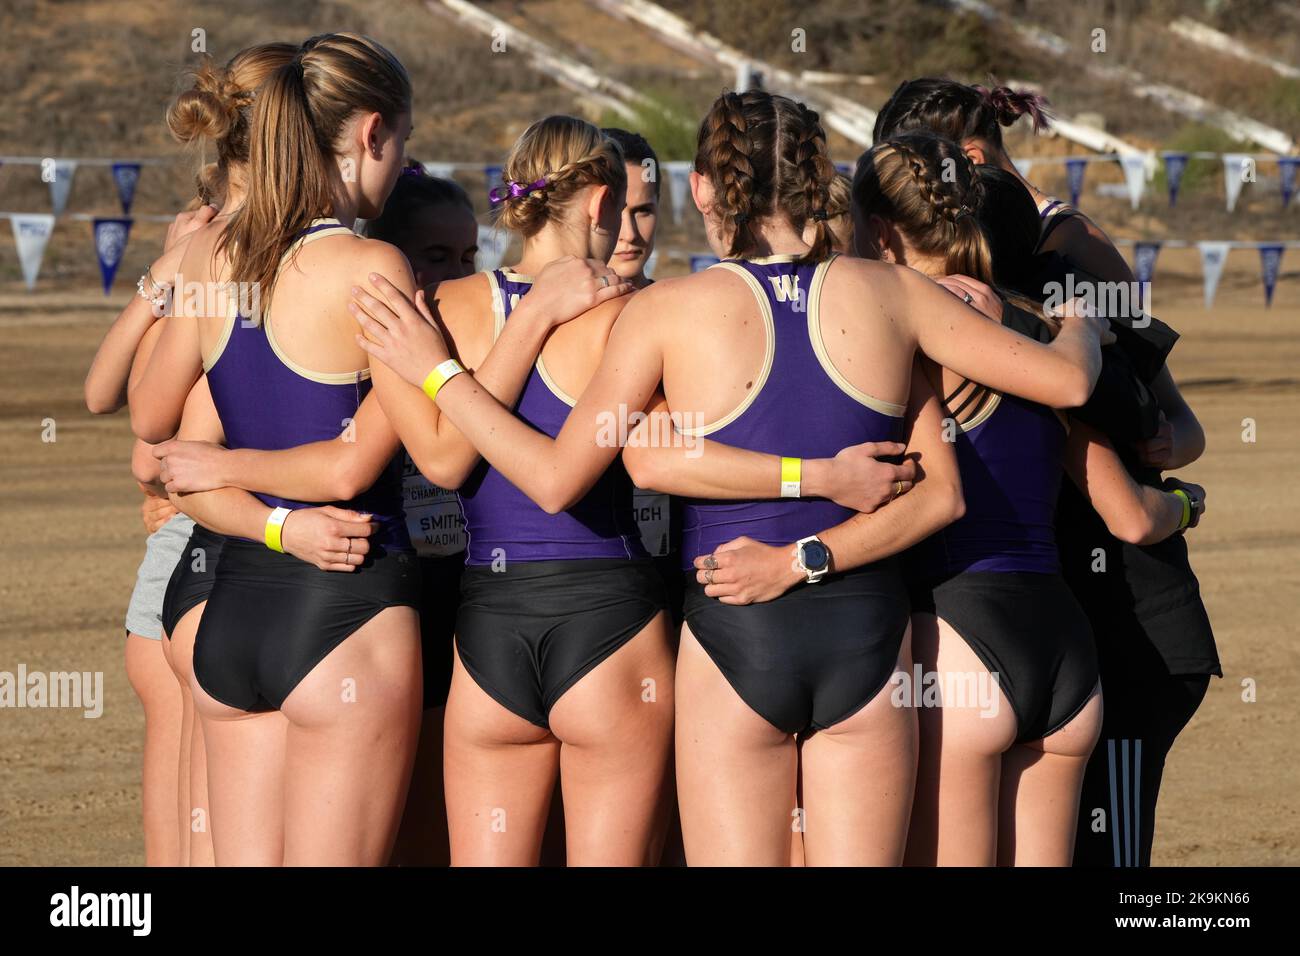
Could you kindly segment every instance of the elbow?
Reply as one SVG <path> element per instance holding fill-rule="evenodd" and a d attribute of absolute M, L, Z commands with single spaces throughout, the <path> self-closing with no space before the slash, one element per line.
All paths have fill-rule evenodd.
<path fill-rule="evenodd" d="M 94 392 L 87 383 L 84 393 L 84 399 L 87 410 L 94 415 L 104 415 L 111 414 L 119 410 L 122 404 L 119 400 L 108 399 Z"/>
<path fill-rule="evenodd" d="M 567 485 L 560 474 L 555 474 L 544 485 L 538 489 L 538 493 L 534 500 L 537 505 L 549 515 L 557 515 L 570 509 L 582 498 L 582 492 Z"/>
<path fill-rule="evenodd" d="M 1107 529 L 1119 540 L 1132 545 L 1146 545 L 1155 543 L 1160 540 L 1157 527 L 1150 515 L 1139 509 L 1113 518 L 1107 521 Z"/>
<path fill-rule="evenodd" d="M 369 488 L 374 482 L 373 477 L 368 478 L 361 474 L 359 469 L 352 467 L 345 467 L 338 470 L 331 481 L 330 492 L 334 499 L 340 501 L 348 501 L 357 497 Z"/>
<path fill-rule="evenodd" d="M 630 443 L 622 452 L 624 466 L 633 484 L 640 488 L 650 490 L 658 490 L 661 478 L 655 467 L 656 456 L 649 454 L 644 447 L 633 447 Z"/>
<path fill-rule="evenodd" d="M 964 517 L 966 510 L 966 504 L 962 490 L 959 485 L 954 484 L 945 499 L 947 506 L 946 523 L 952 523 Z"/>
<path fill-rule="evenodd" d="M 131 425 L 134 435 L 141 440 L 151 445 L 159 444 L 172 438 L 175 433 L 175 424 L 164 422 L 151 416 L 133 411 L 131 413 Z"/>
<path fill-rule="evenodd" d="M 1096 385 L 1098 373 L 1085 369 L 1076 369 L 1074 374 L 1068 376 L 1064 383 L 1064 391 L 1062 396 L 1065 401 L 1061 408 L 1080 408 L 1088 402 Z"/>

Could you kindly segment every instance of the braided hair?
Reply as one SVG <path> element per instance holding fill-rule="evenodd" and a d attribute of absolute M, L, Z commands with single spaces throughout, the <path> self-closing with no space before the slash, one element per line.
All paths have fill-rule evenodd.
<path fill-rule="evenodd" d="M 853 202 L 861 218 L 880 216 L 900 231 L 914 249 L 925 255 L 943 258 L 947 272 L 968 275 L 987 283 L 994 282 L 989 243 L 977 216 L 984 200 L 984 187 L 971 161 L 957 144 L 932 133 L 916 131 L 877 144 L 859 162 L 853 185 Z"/>
<path fill-rule="evenodd" d="M 827 222 L 831 215 L 831 187 L 835 172 L 827 152 L 826 136 L 817 113 L 802 103 L 760 90 L 751 90 L 744 93 L 727 92 L 718 98 L 702 122 L 698 137 L 695 170 L 712 182 L 714 189 L 713 215 L 717 216 L 724 235 L 730 235 L 729 257 L 751 256 L 759 246 L 759 224 L 765 219 L 782 215 L 798 233 L 810 229 L 810 248 L 800 262 L 820 262 L 830 254 L 834 240 Z"/>
<path fill-rule="evenodd" d="M 1047 100 L 1037 93 L 1000 86 L 988 87 L 967 85 L 943 78 L 921 78 L 903 82 L 879 111 L 873 133 L 873 140 L 877 143 L 911 130 L 926 129 L 960 144 L 972 139 L 983 139 L 999 150 L 1004 147 L 1000 127 L 1013 125 L 1021 116 L 1029 115 L 1035 133 L 1045 129 L 1051 115 Z"/>
<path fill-rule="evenodd" d="M 506 160 L 503 171 L 506 182 L 526 187 L 506 192 L 496 209 L 497 223 L 505 229 L 529 237 L 536 234 L 550 221 L 561 216 L 576 193 L 587 185 L 604 184 L 614 192 L 626 190 L 626 172 L 623 155 L 617 143 L 592 124 L 573 116 L 553 115 L 533 123 L 518 139 Z"/>

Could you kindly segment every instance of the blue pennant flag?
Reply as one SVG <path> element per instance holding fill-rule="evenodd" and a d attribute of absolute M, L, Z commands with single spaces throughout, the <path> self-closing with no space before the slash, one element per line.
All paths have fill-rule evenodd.
<path fill-rule="evenodd" d="M 1297 171 L 1300 166 L 1300 157 L 1278 157 L 1280 187 L 1284 209 L 1288 207 L 1295 190 Z"/>
<path fill-rule="evenodd" d="M 1169 203 L 1171 208 L 1175 205 L 1183 176 L 1189 160 L 1189 154 L 1180 152 L 1176 153 L 1164 153 L 1164 161 L 1169 194 Z"/>
<path fill-rule="evenodd" d="M 124 216 L 129 216 L 141 169 L 141 165 L 137 163 L 118 162 L 112 164 L 112 173 L 122 207 Z"/>
<path fill-rule="evenodd" d="M 1067 173 L 1072 205 L 1077 207 L 1082 190 L 1084 175 L 1088 160 L 1084 158 L 1071 158 L 1066 160 Z"/>
<path fill-rule="evenodd" d="M 105 293 L 109 294 L 115 275 L 122 260 L 133 220 L 129 218 L 97 218 L 93 219 L 93 236 Z"/>
<path fill-rule="evenodd" d="M 1155 262 L 1162 245 L 1160 241 L 1137 241 L 1134 247 L 1134 274 L 1138 285 L 1139 305 L 1144 311 L 1149 304 L 1147 295 L 1154 273 Z"/>
<path fill-rule="evenodd" d="M 719 262 L 719 257 L 711 254 L 694 254 L 690 256 L 690 270 L 692 273 L 700 271 L 709 267 Z"/>
<path fill-rule="evenodd" d="M 1271 305 L 1280 269 L 1280 264 L 1285 247 L 1281 244 L 1259 244 L 1259 250 L 1261 261 L 1261 269 L 1267 307 Z"/>

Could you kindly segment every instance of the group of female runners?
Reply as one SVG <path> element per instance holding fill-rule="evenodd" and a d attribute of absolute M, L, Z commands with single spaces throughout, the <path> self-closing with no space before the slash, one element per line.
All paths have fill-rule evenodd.
<path fill-rule="evenodd" d="M 720 95 L 701 123 L 690 188 L 718 265 L 695 274 L 650 282 L 659 192 L 658 157 L 641 136 L 561 115 L 535 121 L 513 145 L 493 200 L 497 225 L 520 239 L 514 266 L 475 273 L 477 223 L 464 191 L 405 162 L 413 89 L 398 59 L 369 37 L 334 34 L 246 49 L 223 68 L 205 65 L 168 113 L 177 139 L 215 145 L 217 160 L 102 346 L 86 383 L 92 412 L 129 405 L 150 539 L 128 615 L 128 671 L 146 709 L 145 830 L 149 863 L 527 865 L 564 859 L 570 864 L 649 865 L 682 857 L 691 865 L 1146 863 L 1162 759 L 1219 667 L 1181 532 L 1200 519 L 1205 491 L 1160 475 L 1199 456 L 1204 438 L 1163 363 L 1176 336 L 1158 321 L 1046 304 L 1045 282 L 1058 275 L 1132 278 L 1100 229 L 1018 177 L 998 128 L 1042 107 L 1033 96 L 930 79 L 904 83 L 890 100 L 851 182 L 837 176 L 815 111 L 762 90 Z M 1115 746 L 1140 740 L 1133 799 L 1115 807 Z"/>

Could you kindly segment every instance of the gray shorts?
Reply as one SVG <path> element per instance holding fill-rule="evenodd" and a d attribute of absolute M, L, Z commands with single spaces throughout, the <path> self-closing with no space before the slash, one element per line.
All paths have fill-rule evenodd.
<path fill-rule="evenodd" d="M 135 585 L 126 614 L 125 625 L 127 633 L 157 640 L 162 638 L 162 609 L 166 588 L 194 527 L 193 521 L 183 514 L 176 514 L 147 539 L 145 556 L 139 568 Z"/>

